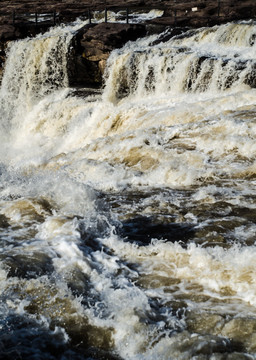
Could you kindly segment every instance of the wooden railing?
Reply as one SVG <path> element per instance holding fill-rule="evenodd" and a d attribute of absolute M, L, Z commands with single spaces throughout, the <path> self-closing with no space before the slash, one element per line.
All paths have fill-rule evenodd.
<path fill-rule="evenodd" d="M 23 24 L 27 23 L 31 24 L 35 24 L 37 27 L 39 24 L 46 23 L 55 26 L 59 21 L 59 15 L 60 14 L 55 11 L 46 13 L 38 13 L 37 11 L 33 13 L 22 13 L 13 11 L 12 16 L 12 20 L 13 24 L 21 23 Z"/>
<path fill-rule="evenodd" d="M 256 0 L 254 7 L 249 7 L 246 14 L 246 0 L 242 1 L 230 0 L 214 0 L 210 1 L 206 0 L 185 0 L 181 1 L 172 0 L 168 6 L 163 7 L 158 4 L 157 9 L 165 11 L 163 18 L 172 18 L 172 25 L 176 23 L 179 19 L 206 17 L 209 18 L 218 18 L 239 17 L 238 9 L 243 9 L 240 19 L 251 18 L 255 18 L 256 14 Z M 55 25 L 72 17 L 81 17 L 89 20 L 90 24 L 93 20 L 92 15 L 94 11 L 99 11 L 104 12 L 104 21 L 108 23 L 108 11 L 118 12 L 123 10 L 126 23 L 132 22 L 132 14 L 136 11 L 144 12 L 156 9 L 156 7 L 142 6 L 132 6 L 128 8 L 114 6 L 110 6 L 100 9 L 93 10 L 81 3 L 78 8 L 62 10 L 58 11 L 44 12 L 41 8 L 40 12 L 25 13 L 17 12 L 13 12 L 13 24 L 22 23 L 27 23 L 37 25 L 35 26 L 42 24 Z"/>
<path fill-rule="evenodd" d="M 61 22 L 60 18 L 68 16 L 67 15 L 64 10 L 62 13 L 54 11 L 52 12 L 45 12 L 41 13 L 37 12 L 30 13 L 26 12 L 27 13 L 16 12 L 14 11 L 12 15 L 12 21 L 14 25 L 19 23 L 26 24 L 35 24 L 36 26 L 41 24 L 46 23 L 53 25 L 57 25 L 56 24 Z M 92 15 L 93 11 L 90 9 L 79 14 L 82 18 L 88 19 L 89 23 L 92 23 L 93 19 Z M 104 10 L 98 10 L 96 11 L 104 12 L 104 21 L 108 23 L 108 14 L 109 8 L 105 8 Z M 126 23 L 129 23 L 129 15 L 130 11 L 128 7 L 124 9 L 118 9 L 124 11 L 126 15 L 125 14 Z"/>

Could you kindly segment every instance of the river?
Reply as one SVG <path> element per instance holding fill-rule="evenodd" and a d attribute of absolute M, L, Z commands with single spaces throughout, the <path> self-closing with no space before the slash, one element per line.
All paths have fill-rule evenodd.
<path fill-rule="evenodd" d="M 190 30 L 163 43 L 159 34 L 127 43 L 123 48 L 114 51 L 108 60 L 103 90 L 80 97 L 75 89 L 68 86 L 67 57 L 70 41 L 81 24 L 57 27 L 36 37 L 10 43 L 0 93 L 0 226 L 1 230 L 0 263 L 0 359 L 42 359 L 209 360 L 256 359 L 256 160 L 256 23 L 250 21 Z"/>

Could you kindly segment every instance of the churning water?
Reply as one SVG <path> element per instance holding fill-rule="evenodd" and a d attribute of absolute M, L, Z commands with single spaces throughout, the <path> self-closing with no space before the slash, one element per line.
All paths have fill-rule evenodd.
<path fill-rule="evenodd" d="M 67 55 L 69 43 L 77 28 L 56 28 L 36 38 L 13 42 L 10 46 L 0 93 L 0 177 L 0 218 L 1 236 L 0 259 L 0 359 L 130 359 L 207 360 L 256 359 L 256 141 L 256 24 L 247 22 L 193 30 L 165 42 L 161 41 L 163 35 L 142 39 L 113 52 L 109 59 L 102 94 L 80 97 L 68 86 Z"/>

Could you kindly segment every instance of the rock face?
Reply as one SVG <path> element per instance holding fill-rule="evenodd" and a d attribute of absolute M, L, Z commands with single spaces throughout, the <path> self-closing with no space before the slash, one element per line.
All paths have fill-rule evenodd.
<path fill-rule="evenodd" d="M 131 40 L 135 40 L 146 35 L 146 26 L 137 24 L 132 25 L 126 24 L 103 23 L 96 25 L 87 25 L 79 31 L 74 40 L 73 49 L 73 55 L 71 52 L 71 56 L 74 60 L 69 63 L 74 65 L 69 69 L 70 77 L 70 85 L 82 85 L 98 86 L 102 85 L 102 77 L 108 57 L 113 50 L 122 47 L 127 42 Z"/>

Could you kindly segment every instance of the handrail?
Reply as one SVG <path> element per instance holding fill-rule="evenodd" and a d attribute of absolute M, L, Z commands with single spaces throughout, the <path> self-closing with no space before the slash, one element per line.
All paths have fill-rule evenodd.
<path fill-rule="evenodd" d="M 55 26 L 59 19 L 59 14 L 58 12 L 57 14 L 55 10 L 51 12 L 48 12 L 40 13 L 36 11 L 32 13 L 28 12 L 24 13 L 13 11 L 12 16 L 12 20 L 13 24 L 18 23 L 24 23 L 35 24 L 36 26 L 40 23 L 44 23 L 47 22 Z"/>
<path fill-rule="evenodd" d="M 174 0 L 170 1 L 170 5 L 164 7 L 159 5 L 157 7 L 147 6 L 134 6 L 124 7 L 112 5 L 107 6 L 103 9 L 96 8 L 93 10 L 88 6 L 80 4 L 79 8 L 74 9 L 70 8 L 66 10 L 61 10 L 57 11 L 57 9 L 51 12 L 48 11 L 44 12 L 42 10 L 33 12 L 13 12 L 13 24 L 18 23 L 28 23 L 37 25 L 40 23 L 48 23 L 55 26 L 60 21 L 62 17 L 82 16 L 88 19 L 90 24 L 92 21 L 92 12 L 104 12 L 104 21 L 108 23 L 108 11 L 125 11 L 125 17 L 127 25 L 130 22 L 131 16 L 134 11 L 148 11 L 156 9 L 162 10 L 166 13 L 163 18 L 173 18 L 173 23 L 175 26 L 178 19 L 189 17 L 191 18 L 192 13 L 194 18 L 201 17 L 203 12 L 207 18 L 218 18 L 220 19 L 225 17 L 232 16 L 232 12 L 236 7 L 243 6 L 239 3 L 234 4 L 234 0 L 215 0 L 215 3 L 209 3 L 205 0 L 188 0 L 178 1 Z M 248 12 L 248 17 L 252 18 L 256 16 L 256 6 Z"/>

